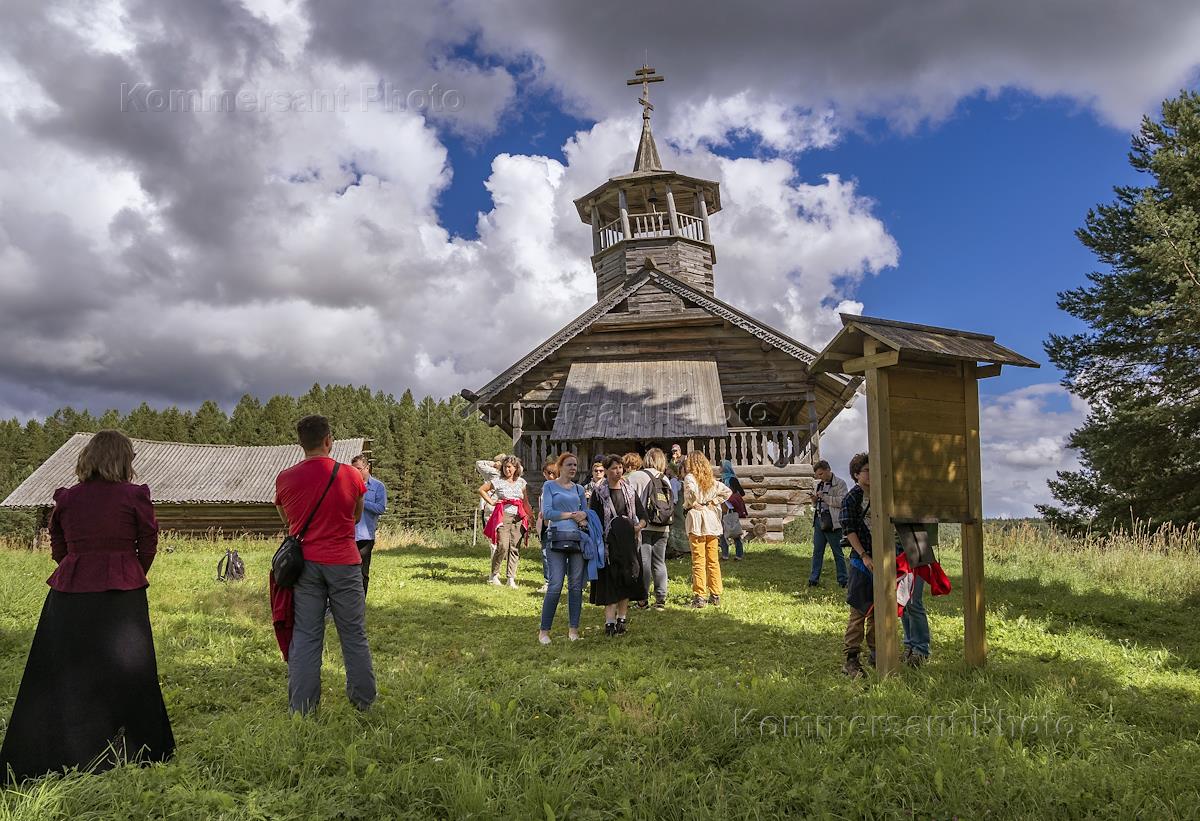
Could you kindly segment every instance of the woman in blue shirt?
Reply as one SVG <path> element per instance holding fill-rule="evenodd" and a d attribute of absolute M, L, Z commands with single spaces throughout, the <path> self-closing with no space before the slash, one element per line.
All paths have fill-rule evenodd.
<path fill-rule="evenodd" d="M 549 546 L 547 552 L 549 578 L 542 609 L 539 637 L 539 642 L 544 645 L 550 643 L 550 632 L 565 578 L 568 585 L 568 609 L 569 627 L 568 638 L 572 641 L 578 640 L 583 597 L 584 573 L 584 558 L 580 525 L 587 522 L 584 491 L 574 480 L 578 471 L 578 461 L 574 454 L 564 453 L 557 459 L 558 477 L 543 484 L 541 499 L 542 516 L 549 524 Z"/>

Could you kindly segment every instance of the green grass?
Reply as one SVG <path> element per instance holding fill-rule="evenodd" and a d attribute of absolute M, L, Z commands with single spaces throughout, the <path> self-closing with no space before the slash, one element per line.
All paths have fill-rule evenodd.
<path fill-rule="evenodd" d="M 725 607 L 697 612 L 685 610 L 687 563 L 672 561 L 672 600 L 667 613 L 636 613 L 625 639 L 604 639 L 599 609 L 584 605 L 584 641 L 567 643 L 565 596 L 549 648 L 536 644 L 539 572 L 536 550 L 526 554 L 520 591 L 483 585 L 487 551 L 453 535 L 394 534 L 374 559 L 368 620 L 381 698 L 369 714 L 357 714 L 347 702 L 335 633 L 328 632 L 322 708 L 315 719 L 290 719 L 286 713 L 286 671 L 271 633 L 264 578 L 273 545 L 238 542 L 248 567 L 248 581 L 228 585 L 215 582 L 216 545 L 167 539 L 151 574 L 150 600 L 163 687 L 179 747 L 169 765 L 51 778 L 2 793 L 3 817 L 62 819 L 496 817 L 533 818 L 874 817 L 1196 817 L 1200 808 L 1200 641 L 1197 637 L 1200 579 L 1195 536 L 1075 544 L 1027 527 L 989 530 L 987 566 L 989 664 L 980 672 L 962 664 L 961 597 L 927 598 L 934 640 L 932 662 L 888 680 L 849 681 L 838 673 L 845 609 L 831 575 L 816 591 L 805 588 L 808 545 L 751 545 L 747 562 L 726 565 Z M 0 551 L 0 719 L 9 716 L 52 565 L 46 552 Z M 952 537 L 940 551 L 956 585 L 959 565 Z"/>

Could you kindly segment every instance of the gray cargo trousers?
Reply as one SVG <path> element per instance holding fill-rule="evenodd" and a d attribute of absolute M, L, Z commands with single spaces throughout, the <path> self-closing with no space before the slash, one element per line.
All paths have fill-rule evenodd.
<path fill-rule="evenodd" d="M 294 628 L 289 650 L 288 673 L 290 711 L 306 714 L 317 708 L 321 694 L 320 674 L 324 640 L 326 603 L 328 601 L 340 642 L 346 673 L 346 692 L 351 703 L 361 710 L 369 708 L 376 698 L 376 683 L 365 628 L 366 607 L 362 573 L 359 565 L 329 565 L 306 561 L 302 572 L 293 589 Z"/>

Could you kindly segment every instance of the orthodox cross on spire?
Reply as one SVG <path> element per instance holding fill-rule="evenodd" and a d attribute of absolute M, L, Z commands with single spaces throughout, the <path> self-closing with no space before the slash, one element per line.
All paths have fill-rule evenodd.
<path fill-rule="evenodd" d="M 627 81 L 627 85 L 642 85 L 642 95 L 638 101 L 643 107 L 643 126 L 636 157 L 634 171 L 640 171 L 663 170 L 650 128 L 650 113 L 654 108 L 649 99 L 649 84 L 655 82 L 661 82 L 666 79 L 646 63 L 640 68 L 635 71 L 635 77 Z"/>
<path fill-rule="evenodd" d="M 638 101 L 643 107 L 643 118 L 649 120 L 650 112 L 654 108 L 649 99 L 649 84 L 655 82 L 661 82 L 665 80 L 663 76 L 656 74 L 654 69 L 645 63 L 641 68 L 635 71 L 635 77 L 627 81 L 627 85 L 642 85 L 642 96 Z"/>

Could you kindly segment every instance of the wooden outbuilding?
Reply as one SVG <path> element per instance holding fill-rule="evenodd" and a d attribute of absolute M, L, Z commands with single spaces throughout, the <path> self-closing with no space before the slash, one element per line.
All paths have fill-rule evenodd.
<path fill-rule="evenodd" d="M 970 666 L 982 666 L 986 659 L 982 485 L 979 436 L 979 379 L 998 375 L 1004 365 L 1039 367 L 1038 363 L 996 343 L 992 335 L 842 314 L 843 328 L 811 365 L 814 371 L 866 376 L 871 527 L 873 544 L 875 613 L 878 671 L 885 676 L 898 665 L 896 576 L 894 527 L 899 524 L 961 523 L 965 659 Z"/>
<path fill-rule="evenodd" d="M 574 202 L 579 219 L 591 228 L 598 301 L 477 391 L 461 392 L 486 421 L 512 434 L 514 452 L 524 461 L 534 497 L 540 488 L 540 463 L 566 450 L 578 455 L 582 471 L 598 455 L 681 445 L 685 451 L 701 450 L 715 463 L 729 458 L 746 490 L 750 521 L 744 523 L 757 538 L 781 541 L 784 524 L 806 504 L 821 431 L 854 399 L 861 377 L 811 371 L 816 351 L 715 296 L 716 249 L 709 222 L 721 209 L 719 183 L 662 169 L 651 128 L 648 84 L 662 79 L 645 65 L 629 83 L 643 85 L 643 123 L 632 173 L 611 178 Z"/>
<path fill-rule="evenodd" d="M 305 458 L 300 445 L 241 446 L 181 443 L 134 439 L 136 483 L 149 485 L 161 530 L 195 535 L 220 534 L 231 536 L 243 534 L 266 535 L 280 533 L 284 528 L 274 504 L 276 475 Z M 74 472 L 78 456 L 93 434 L 76 432 L 5 499 L 0 507 L 40 510 L 42 528 L 47 525 L 55 489 L 76 484 Z M 358 453 L 369 452 L 370 439 L 353 438 L 334 441 L 332 457 L 347 464 Z"/>

